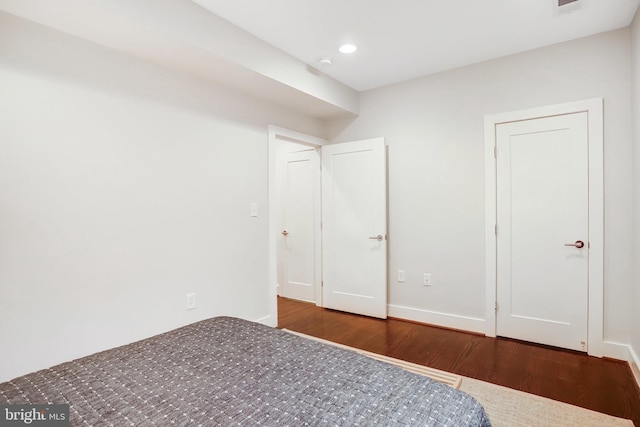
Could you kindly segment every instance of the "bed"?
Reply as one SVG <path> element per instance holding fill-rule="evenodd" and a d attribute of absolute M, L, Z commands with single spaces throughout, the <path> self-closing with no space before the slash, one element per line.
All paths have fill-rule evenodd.
<path fill-rule="evenodd" d="M 375 360 L 348 350 L 328 345 L 256 323 L 230 317 L 215 317 L 143 340 L 52 367 L 0 384 L 0 404 L 69 404 L 71 426 L 171 425 L 234 426 L 291 426 L 314 425 L 331 426 L 408 425 L 431 426 L 491 426 L 481 405 L 470 396 L 456 389 L 381 361 Z"/>

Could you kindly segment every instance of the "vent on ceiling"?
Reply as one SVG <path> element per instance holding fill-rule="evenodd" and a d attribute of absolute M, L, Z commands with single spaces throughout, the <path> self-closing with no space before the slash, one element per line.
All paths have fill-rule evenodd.
<path fill-rule="evenodd" d="M 556 14 L 567 14 L 572 12 L 580 8 L 583 0 L 557 0 L 557 5 Z"/>

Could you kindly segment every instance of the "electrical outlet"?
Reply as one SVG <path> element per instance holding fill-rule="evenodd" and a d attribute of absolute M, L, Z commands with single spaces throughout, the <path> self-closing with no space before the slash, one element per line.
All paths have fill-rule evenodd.
<path fill-rule="evenodd" d="M 397 270 L 397 282 L 401 283 L 405 282 L 405 271 L 403 270 Z"/>
<path fill-rule="evenodd" d="M 423 280 L 423 286 L 431 286 L 431 273 L 424 273 Z"/>
<path fill-rule="evenodd" d="M 196 308 L 196 294 L 194 293 L 188 293 L 190 294 L 186 294 L 186 309 L 188 310 L 192 310 Z"/>

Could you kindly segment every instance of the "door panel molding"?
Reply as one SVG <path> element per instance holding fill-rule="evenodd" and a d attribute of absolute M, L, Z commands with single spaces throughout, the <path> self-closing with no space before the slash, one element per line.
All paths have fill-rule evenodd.
<path fill-rule="evenodd" d="M 589 142 L 589 241 L 588 305 L 588 333 L 587 354 L 602 358 L 604 350 L 603 334 L 604 298 L 604 207 L 603 98 L 593 98 L 586 100 L 484 116 L 485 180 L 485 252 L 486 262 L 485 285 L 486 335 L 496 337 L 497 267 L 497 240 L 496 235 L 497 213 L 497 180 L 495 151 L 496 139 L 496 128 L 499 124 L 583 112 L 587 112 L 587 131 Z"/>

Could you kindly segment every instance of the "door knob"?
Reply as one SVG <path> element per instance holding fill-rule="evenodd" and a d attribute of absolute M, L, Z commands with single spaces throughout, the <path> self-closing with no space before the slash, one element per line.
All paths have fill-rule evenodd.
<path fill-rule="evenodd" d="M 577 248 L 581 248 L 584 247 L 584 242 L 579 240 L 574 243 L 563 244 L 565 245 L 563 246 L 573 246 Z"/>
<path fill-rule="evenodd" d="M 384 240 L 384 236 L 380 234 L 376 236 L 369 237 L 369 239 L 374 240 L 380 241 Z"/>
<path fill-rule="evenodd" d="M 285 237 L 290 233 L 286 230 L 283 230 L 282 233 L 282 235 L 286 236 Z"/>

